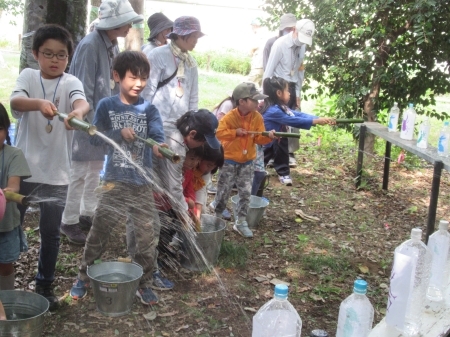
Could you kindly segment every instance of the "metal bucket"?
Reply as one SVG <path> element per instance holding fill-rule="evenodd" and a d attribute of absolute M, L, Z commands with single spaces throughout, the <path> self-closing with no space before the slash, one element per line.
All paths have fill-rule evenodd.
<path fill-rule="evenodd" d="M 111 261 L 112 262 L 104 262 L 89 266 L 87 270 L 87 274 L 91 280 L 91 286 L 93 290 L 97 308 L 103 315 L 111 317 L 117 317 L 127 314 L 131 310 L 138 285 L 143 273 L 143 268 L 135 262 L 131 263 Z"/>
<path fill-rule="evenodd" d="M 201 272 L 206 270 L 212 266 L 216 266 L 226 227 L 225 221 L 216 217 L 211 215 L 203 214 L 201 217 L 201 231 L 195 235 L 190 236 L 189 233 L 182 232 L 181 234 L 182 244 L 181 242 L 182 252 L 180 258 L 181 266 L 189 270 Z M 201 254 L 203 254 L 204 260 L 201 255 Z"/>
<path fill-rule="evenodd" d="M 250 200 L 249 207 L 246 219 L 248 224 L 248 228 L 256 228 L 261 220 L 264 214 L 265 210 L 269 204 L 268 200 L 257 196 L 251 195 Z M 233 207 L 234 218 L 237 219 L 237 207 L 239 200 L 239 195 L 234 195 L 231 199 Z"/>
<path fill-rule="evenodd" d="M 0 337 L 34 337 L 41 336 L 44 324 L 45 314 L 49 308 L 49 303 L 47 299 L 40 295 L 32 292 L 9 290 L 0 291 L 0 299 L 4 307 L 7 319 L 6 321 L 0 321 Z"/>

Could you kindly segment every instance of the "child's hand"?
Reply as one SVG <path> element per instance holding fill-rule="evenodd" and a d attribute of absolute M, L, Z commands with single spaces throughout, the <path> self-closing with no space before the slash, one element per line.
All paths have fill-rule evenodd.
<path fill-rule="evenodd" d="M 195 202 L 191 199 L 189 198 L 188 197 L 186 201 L 188 205 L 188 207 L 190 210 L 194 210 L 195 206 Z"/>
<path fill-rule="evenodd" d="M 326 117 L 321 117 L 317 119 L 314 119 L 313 121 L 313 125 L 324 125 L 328 124 L 332 125 L 336 124 L 335 119 Z"/>
<path fill-rule="evenodd" d="M 236 135 L 237 137 L 241 137 L 247 135 L 247 130 L 246 130 L 242 128 L 238 128 L 237 130 L 236 128 Z"/>
<path fill-rule="evenodd" d="M 54 111 L 57 111 L 57 109 L 55 105 L 50 101 L 46 100 L 40 100 L 39 103 L 39 110 L 45 118 L 49 120 L 53 120 L 53 118 L 55 115 Z"/>
<path fill-rule="evenodd" d="M 78 120 L 83 120 L 83 114 L 81 110 L 76 109 L 74 110 L 68 114 L 68 118 L 66 118 L 65 117 L 64 122 L 66 129 L 67 130 L 74 130 L 74 129 L 68 122 L 70 119 L 75 118 L 80 119 Z"/>
<path fill-rule="evenodd" d="M 163 158 L 163 156 L 159 150 L 159 147 L 158 145 L 154 145 L 152 149 L 153 149 L 153 153 L 156 157 L 161 158 Z M 169 146 L 167 144 L 163 143 L 159 145 L 161 146 L 160 147 L 169 148 Z"/>
<path fill-rule="evenodd" d="M 127 128 L 123 128 L 121 131 L 121 135 L 124 140 L 129 143 L 134 141 L 135 137 L 134 138 L 135 133 L 133 129 L 134 128 L 129 127 Z"/>
<path fill-rule="evenodd" d="M 276 131 L 275 130 L 271 130 L 270 132 L 269 130 L 268 137 L 271 139 L 276 139 L 279 137 L 275 136 L 275 134 Z"/>

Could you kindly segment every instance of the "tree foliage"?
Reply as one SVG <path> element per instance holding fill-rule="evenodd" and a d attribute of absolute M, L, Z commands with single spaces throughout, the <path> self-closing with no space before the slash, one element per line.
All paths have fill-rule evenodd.
<path fill-rule="evenodd" d="M 13 15 L 18 15 L 23 13 L 23 1 L 21 0 L 0 0 L 0 12 L 5 12 L 9 13 Z"/>
<path fill-rule="evenodd" d="M 316 24 L 316 33 L 313 39 L 313 45 L 309 50 L 307 64 L 307 76 L 317 81 L 319 85 L 313 98 L 324 94 L 336 96 L 336 110 L 340 116 L 353 117 L 365 115 L 369 120 L 375 120 L 377 111 L 386 110 L 396 100 L 403 109 L 410 102 L 414 102 L 419 113 L 425 113 L 444 118 L 445 114 L 432 111 L 427 107 L 435 104 L 435 95 L 450 93 L 450 72 L 449 68 L 450 54 L 450 1 L 429 0 L 266 0 L 263 9 L 271 15 L 267 25 L 276 26 L 281 15 L 290 12 L 296 14 L 298 18 L 309 18 Z"/>

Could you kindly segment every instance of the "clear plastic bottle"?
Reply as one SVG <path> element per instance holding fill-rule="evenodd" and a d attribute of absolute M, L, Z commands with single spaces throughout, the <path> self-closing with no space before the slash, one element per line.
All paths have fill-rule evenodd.
<path fill-rule="evenodd" d="M 403 255 L 410 258 L 409 261 L 412 272 L 409 285 L 409 289 L 407 289 L 407 299 L 401 299 L 407 301 L 402 332 L 407 336 L 414 336 L 419 334 L 421 326 L 421 317 L 424 310 L 427 289 L 429 281 L 431 262 L 432 256 L 427 246 L 421 241 L 422 231 L 419 227 L 411 230 L 411 239 L 404 242 L 395 249 L 394 258 L 394 267 L 396 263 L 395 260 Z M 402 287 L 402 290 L 396 289 L 392 280 L 395 276 L 395 270 L 393 269 L 391 276 L 390 294 L 398 294 L 404 292 L 405 284 L 397 284 L 397 287 Z M 389 311 L 389 300 L 388 302 L 388 316 L 391 312 L 393 307 Z"/>
<path fill-rule="evenodd" d="M 356 280 L 354 283 L 353 293 L 340 304 L 336 337 L 367 337 L 369 334 L 372 328 L 374 316 L 374 309 L 366 295 L 367 289 L 367 282 L 364 280 Z"/>
<path fill-rule="evenodd" d="M 413 138 L 414 132 L 415 120 L 417 115 L 415 111 L 413 103 L 409 103 L 407 110 L 404 112 L 402 122 L 400 136 L 400 138 L 407 140 L 412 140 Z"/>
<path fill-rule="evenodd" d="M 431 128 L 429 120 L 428 116 L 427 118 L 426 116 L 419 127 L 419 131 L 416 145 L 420 148 L 426 149 L 428 144 L 428 139 L 430 132 L 430 128 Z"/>
<path fill-rule="evenodd" d="M 301 337 L 302 320 L 296 310 L 287 299 L 288 293 L 288 287 L 285 285 L 279 284 L 275 286 L 274 298 L 262 306 L 254 316 L 253 319 L 253 324 L 252 337 Z"/>
<path fill-rule="evenodd" d="M 443 128 L 441 129 L 439 138 L 437 152 L 439 156 L 447 157 L 449 153 L 449 141 L 450 137 L 449 122 L 445 120 Z"/>
<path fill-rule="evenodd" d="M 432 256 L 431 273 L 430 280 L 427 292 L 427 298 L 432 301 L 443 301 L 449 275 L 450 263 L 450 236 L 448 229 L 449 221 L 441 220 L 439 224 L 439 230 L 434 233 L 429 237 L 428 244 L 428 248 L 430 249 Z"/>
<path fill-rule="evenodd" d="M 388 131 L 391 132 L 396 132 L 397 130 L 398 123 L 400 110 L 399 110 L 397 101 L 396 103 L 395 101 L 394 104 L 392 108 L 390 109 L 388 119 Z"/>

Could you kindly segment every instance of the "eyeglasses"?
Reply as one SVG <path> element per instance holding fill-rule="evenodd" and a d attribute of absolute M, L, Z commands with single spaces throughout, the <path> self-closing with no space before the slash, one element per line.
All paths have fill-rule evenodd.
<path fill-rule="evenodd" d="M 38 51 L 41 53 L 42 53 L 45 58 L 49 59 L 53 59 L 53 58 L 55 55 L 58 60 L 63 60 L 67 59 L 68 55 L 67 54 L 59 53 L 55 53 Z"/>

